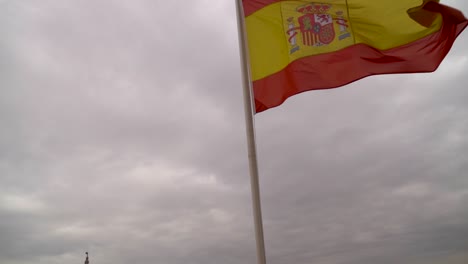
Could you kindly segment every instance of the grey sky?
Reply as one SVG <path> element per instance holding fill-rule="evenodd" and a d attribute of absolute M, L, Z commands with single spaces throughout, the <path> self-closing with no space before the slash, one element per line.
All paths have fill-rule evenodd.
<path fill-rule="evenodd" d="M 200 263 L 207 264 L 256 263 L 247 161 L 234 1 L 182 0 L 162 1 L 58 0 L 0 0 L 0 264 L 43 264 L 82 263 L 88 250 L 92 264 Z M 256 122 L 268 263 L 356 264 L 360 263 L 463 264 L 468 262 L 468 109 L 467 100 L 468 34 L 464 31 L 436 73 L 371 77 L 339 89 L 309 92 L 290 98 L 281 106 L 257 115 Z M 468 13 L 468 2 L 449 0 L 443 2 Z"/>

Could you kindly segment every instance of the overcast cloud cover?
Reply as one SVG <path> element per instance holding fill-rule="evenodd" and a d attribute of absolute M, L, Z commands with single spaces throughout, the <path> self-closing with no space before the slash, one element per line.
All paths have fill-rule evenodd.
<path fill-rule="evenodd" d="M 246 149 L 234 0 L 161 1 L 87 0 L 0 0 L 0 264 L 61 264 L 84 263 L 84 251 L 89 251 L 92 264 L 200 263 L 207 264 L 256 263 Z M 468 264 L 468 32 L 463 32 L 448 56 L 436 73 L 371 77 L 339 89 L 305 93 L 291 98 L 281 106 L 257 115 L 256 122 L 267 254 L 269 264 L 356 264 L 365 263 Z M 468 14 L 468 2 L 462 0 L 442 1 Z"/>

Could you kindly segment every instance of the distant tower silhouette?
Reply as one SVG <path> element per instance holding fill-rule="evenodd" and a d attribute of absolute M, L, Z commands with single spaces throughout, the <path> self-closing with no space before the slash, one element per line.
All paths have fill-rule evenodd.
<path fill-rule="evenodd" d="M 86 252 L 86 259 L 84 263 L 85 264 L 89 264 L 90 263 L 89 260 L 88 252 Z"/>

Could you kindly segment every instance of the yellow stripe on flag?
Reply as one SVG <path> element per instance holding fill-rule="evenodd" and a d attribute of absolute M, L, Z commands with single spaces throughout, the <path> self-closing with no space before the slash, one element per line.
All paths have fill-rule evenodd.
<path fill-rule="evenodd" d="M 439 15 L 430 27 L 424 27 L 410 17 L 406 11 L 424 4 L 422 0 L 319 0 L 320 4 L 310 1 L 281 1 L 267 6 L 257 11 L 246 18 L 246 27 L 248 38 L 252 76 L 253 82 L 280 71 L 293 61 L 309 56 L 337 51 L 355 44 L 365 44 L 380 50 L 387 50 L 407 44 L 436 32 L 441 28 L 442 20 Z"/>

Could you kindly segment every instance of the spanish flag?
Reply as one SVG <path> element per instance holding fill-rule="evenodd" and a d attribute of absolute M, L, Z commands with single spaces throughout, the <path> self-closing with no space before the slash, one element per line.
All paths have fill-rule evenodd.
<path fill-rule="evenodd" d="M 260 112 L 281 104 L 289 97 L 308 90 L 335 88 L 368 76 L 379 74 L 427 72 L 435 71 L 452 46 L 457 37 L 467 25 L 468 21 L 460 11 L 441 4 L 435 0 L 319 0 L 319 2 L 305 1 L 257 0 L 242 0 L 250 59 L 250 66 L 256 112 Z"/>

